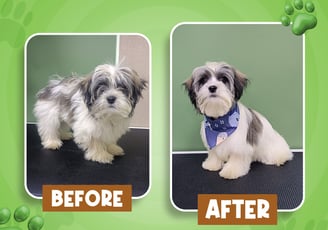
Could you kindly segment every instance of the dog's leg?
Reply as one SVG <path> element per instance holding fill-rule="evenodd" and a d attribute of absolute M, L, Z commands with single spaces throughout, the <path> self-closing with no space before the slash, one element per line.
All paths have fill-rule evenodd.
<path fill-rule="evenodd" d="M 275 165 L 280 166 L 284 164 L 288 161 L 293 159 L 293 153 L 287 148 L 284 149 L 278 149 L 277 151 L 273 151 L 269 150 L 267 152 L 272 154 L 265 154 L 259 155 L 258 160 L 259 161 L 265 164 L 270 165 Z"/>
<path fill-rule="evenodd" d="M 114 159 L 114 155 L 110 154 L 107 150 L 107 148 L 105 144 L 103 144 L 103 142 L 93 139 L 91 139 L 89 143 L 80 145 L 88 146 L 87 147 L 85 155 L 85 159 L 98 162 L 101 163 L 112 163 L 113 159 Z"/>
<path fill-rule="evenodd" d="M 47 101 L 37 101 L 37 102 L 34 109 L 35 115 L 37 119 L 37 124 L 38 132 L 40 136 L 43 147 L 47 149 L 58 149 L 61 147 L 62 143 L 59 134 L 60 121 L 58 112 L 55 108 L 57 107 L 56 103 L 51 103 Z"/>
<path fill-rule="evenodd" d="M 39 119 L 38 124 L 38 132 L 40 136 L 41 140 L 41 143 L 45 149 L 58 149 L 62 146 L 62 142 L 60 138 L 59 131 L 60 122 L 55 118 L 49 119 L 43 117 Z"/>
<path fill-rule="evenodd" d="M 207 158 L 202 164 L 203 169 L 205 169 L 211 171 L 217 171 L 221 169 L 224 163 L 223 161 L 219 159 L 215 151 L 213 150 L 209 150 L 208 156 Z"/>
<path fill-rule="evenodd" d="M 111 144 L 107 146 L 108 152 L 115 156 L 120 156 L 124 155 L 124 151 L 121 147 L 116 144 Z"/>
<path fill-rule="evenodd" d="M 247 174 L 250 168 L 251 160 L 251 158 L 252 157 L 233 154 L 231 154 L 227 162 L 222 169 L 219 174 L 222 177 L 226 179 L 235 179 L 239 177 L 243 176 Z"/>
<path fill-rule="evenodd" d="M 62 142 L 60 138 L 57 136 L 59 136 L 57 132 L 48 130 L 49 131 L 43 132 L 44 131 L 39 131 L 41 138 L 41 143 L 44 148 L 49 149 L 58 149 L 62 146 Z"/>

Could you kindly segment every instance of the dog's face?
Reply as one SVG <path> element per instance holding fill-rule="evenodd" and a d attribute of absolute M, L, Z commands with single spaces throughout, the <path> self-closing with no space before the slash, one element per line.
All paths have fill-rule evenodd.
<path fill-rule="evenodd" d="M 239 100 L 242 95 L 244 89 L 247 85 L 247 79 L 245 75 L 226 63 L 222 62 L 210 62 L 203 66 L 198 67 L 193 70 L 191 78 L 183 83 L 189 95 L 191 102 L 200 113 L 210 117 L 217 118 L 226 114 L 234 103 Z"/>
<path fill-rule="evenodd" d="M 117 67 L 105 64 L 96 67 L 91 77 L 87 78 L 82 86 L 82 90 L 84 94 L 86 104 L 91 114 L 97 118 L 102 118 L 108 116 L 116 115 L 127 118 L 132 116 L 135 107 L 141 96 L 142 90 L 146 88 L 147 82 L 139 77 L 135 71 L 127 67 Z"/>

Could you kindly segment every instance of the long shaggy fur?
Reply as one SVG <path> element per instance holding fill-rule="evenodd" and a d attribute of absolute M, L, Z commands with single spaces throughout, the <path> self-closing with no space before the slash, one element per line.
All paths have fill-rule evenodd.
<path fill-rule="evenodd" d="M 129 122 L 133 114 L 134 109 L 141 96 L 142 90 L 146 88 L 147 82 L 139 77 L 135 71 L 127 67 L 118 67 L 107 64 L 97 66 L 93 72 L 89 75 L 84 77 L 72 76 L 67 78 L 55 80 L 51 80 L 47 86 L 39 91 L 37 95 L 37 101 L 34 108 L 34 113 L 37 120 L 38 131 L 44 148 L 51 149 L 58 149 L 62 146 L 62 141 L 73 138 L 80 148 L 84 150 L 86 159 L 103 163 L 111 163 L 115 155 L 123 155 L 123 149 L 116 144 L 117 140 L 128 131 Z"/>
<path fill-rule="evenodd" d="M 257 112 L 246 107 L 238 101 L 242 95 L 248 81 L 246 76 L 228 64 L 223 62 L 210 62 L 203 66 L 195 68 L 191 77 L 183 83 L 191 101 L 198 112 L 214 119 L 221 117 L 228 113 L 232 106 L 237 103 L 240 113 L 238 127 L 225 141 L 211 149 L 208 145 L 206 138 L 204 121 L 201 125 L 201 136 L 204 144 L 208 151 L 208 156 L 202 165 L 203 169 L 214 171 L 220 170 L 220 176 L 229 179 L 234 179 L 246 175 L 250 169 L 251 162 L 255 161 L 259 161 L 265 164 L 276 165 L 282 165 L 287 161 L 292 159 L 293 155 L 290 150 L 288 145 L 282 136 L 276 132 L 266 118 Z"/>

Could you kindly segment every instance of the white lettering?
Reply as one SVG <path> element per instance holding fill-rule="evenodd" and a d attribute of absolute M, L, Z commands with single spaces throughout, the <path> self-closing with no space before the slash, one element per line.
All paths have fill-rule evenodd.
<path fill-rule="evenodd" d="M 244 200 L 240 199 L 235 199 L 237 200 L 232 200 L 232 205 L 233 203 L 236 207 L 236 218 L 239 219 L 241 218 L 241 207 L 244 203 Z"/>
<path fill-rule="evenodd" d="M 112 197 L 112 193 L 110 191 L 106 190 L 101 190 L 102 194 L 102 198 L 101 203 L 102 206 L 112 206 L 112 202 L 111 201 Z"/>
<path fill-rule="evenodd" d="M 52 190 L 52 197 L 51 195 L 52 199 L 51 204 L 53 207 L 58 207 L 62 205 L 63 203 L 62 192 L 59 190 Z"/>
<path fill-rule="evenodd" d="M 230 213 L 230 209 L 231 208 L 227 207 L 231 205 L 231 200 L 221 200 L 221 217 L 222 219 L 226 219 L 226 214 L 229 213 Z"/>
<path fill-rule="evenodd" d="M 230 200 L 221 200 L 220 206 L 217 199 L 210 199 L 208 204 L 206 213 L 205 218 L 210 220 L 212 217 L 216 218 L 227 219 L 227 214 L 231 213 L 231 207 L 234 207 L 235 212 L 234 214 L 236 219 L 240 219 L 244 218 L 247 219 L 266 218 L 270 218 L 269 211 L 270 207 L 270 203 L 266 200 L 262 199 L 252 200 L 234 199 Z"/>
<path fill-rule="evenodd" d="M 208 219 L 210 219 L 212 215 L 213 216 L 216 218 L 220 218 L 220 216 L 218 204 L 216 199 L 210 199 L 209 202 L 205 217 Z"/>
<path fill-rule="evenodd" d="M 257 208 L 258 218 L 270 218 L 270 216 L 268 212 L 270 207 L 270 205 L 268 201 L 263 199 L 258 199 L 257 202 Z"/>
<path fill-rule="evenodd" d="M 113 193 L 113 206 L 116 207 L 123 207 L 123 204 L 121 200 L 121 196 L 123 195 L 123 191 L 119 190 L 114 190 Z"/>
<path fill-rule="evenodd" d="M 79 207 L 83 204 L 93 207 L 99 206 L 106 207 L 104 206 L 113 207 L 123 207 L 124 205 L 122 201 L 123 194 L 123 190 L 115 190 L 111 191 L 111 190 L 102 189 L 101 191 L 93 190 L 86 191 L 82 190 L 64 190 L 64 191 L 53 189 L 51 192 L 51 207 L 61 207 L 59 206 L 67 207 Z"/>
<path fill-rule="evenodd" d="M 84 195 L 84 191 L 82 190 L 76 190 L 75 193 L 75 206 L 78 207 L 80 206 L 80 202 L 81 202 L 83 201 L 83 197 L 82 196 Z"/>
<path fill-rule="evenodd" d="M 256 214 L 254 212 L 254 208 L 252 207 L 250 207 L 256 205 L 256 201 L 254 200 L 246 200 L 245 203 L 245 218 L 248 219 L 254 219 L 256 218 Z"/>
<path fill-rule="evenodd" d="M 94 190 L 91 190 L 87 192 L 85 198 L 85 202 L 86 202 L 88 206 L 94 207 L 98 205 L 100 201 L 100 196 L 98 192 Z M 90 197 L 93 196 L 95 197 L 95 200 L 93 201 L 92 202 Z"/>
<path fill-rule="evenodd" d="M 64 194 L 64 207 L 73 207 L 74 205 L 75 204 L 71 201 L 73 200 L 71 196 L 74 194 L 74 191 L 65 191 Z"/>

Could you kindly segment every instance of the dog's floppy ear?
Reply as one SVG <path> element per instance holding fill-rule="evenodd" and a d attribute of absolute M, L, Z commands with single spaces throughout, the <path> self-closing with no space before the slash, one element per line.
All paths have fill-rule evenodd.
<path fill-rule="evenodd" d="M 244 88 L 246 88 L 248 83 L 248 79 L 246 78 L 245 74 L 242 73 L 238 70 L 234 68 L 233 69 L 234 74 L 235 78 L 234 81 L 235 99 L 236 101 L 240 99 L 243 93 Z"/>
<path fill-rule="evenodd" d="M 148 82 L 145 80 L 141 78 L 137 77 L 138 78 L 134 78 L 134 86 L 132 91 L 133 105 L 132 104 L 133 108 L 134 108 L 139 100 L 142 96 L 142 91 L 148 87 Z M 132 114 L 131 115 L 132 117 Z"/>
<path fill-rule="evenodd" d="M 192 84 L 193 86 L 193 79 L 192 77 L 188 79 L 181 84 L 185 87 L 185 89 L 188 93 L 189 99 L 190 97 L 191 102 L 194 106 L 196 109 L 197 110 L 198 110 L 196 102 L 196 92 L 195 94 Z"/>
<path fill-rule="evenodd" d="M 142 79 L 136 71 L 128 67 L 122 67 L 118 70 L 130 81 L 131 81 L 131 87 L 130 85 L 131 90 L 131 94 L 132 104 L 133 108 L 134 108 L 142 95 L 142 91 L 148 87 L 148 81 Z"/>
<path fill-rule="evenodd" d="M 189 78 L 182 83 L 182 84 L 185 88 L 185 90 L 189 92 L 190 88 L 191 89 L 193 81 L 192 78 Z"/>
<path fill-rule="evenodd" d="M 133 80 L 134 84 L 133 96 L 134 96 L 137 102 L 142 95 L 142 91 L 146 89 L 148 86 L 148 81 L 147 81 L 142 78 L 140 78 L 138 74 L 134 71 L 133 72 L 133 76 L 134 76 L 132 80 Z"/>
<path fill-rule="evenodd" d="M 136 83 L 136 88 L 138 92 L 137 91 L 138 96 L 142 96 L 141 93 L 141 92 L 147 88 L 148 88 L 148 81 L 143 79 L 144 78 L 139 78 Z"/>

